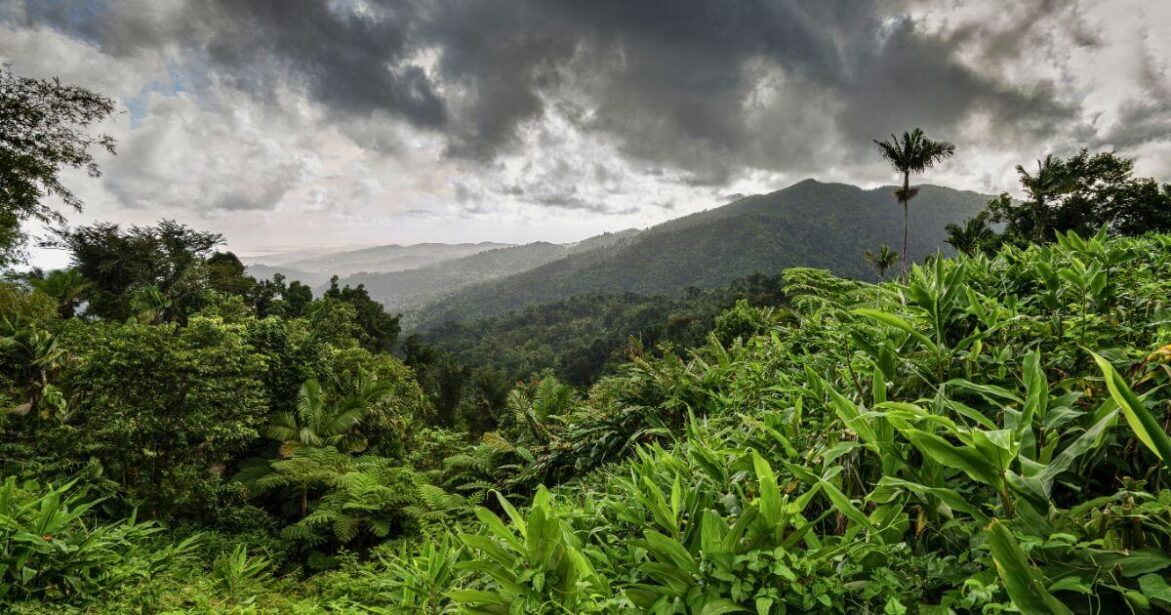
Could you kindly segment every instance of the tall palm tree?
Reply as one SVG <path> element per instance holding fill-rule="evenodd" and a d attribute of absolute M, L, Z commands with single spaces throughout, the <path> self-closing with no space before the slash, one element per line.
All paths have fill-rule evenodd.
<path fill-rule="evenodd" d="M 877 253 L 867 250 L 864 256 L 865 260 L 874 267 L 879 277 L 880 281 L 884 280 L 885 272 L 899 261 L 900 256 L 899 252 L 891 250 L 889 246 L 885 244 L 881 244 Z"/>
<path fill-rule="evenodd" d="M 967 219 L 962 227 L 951 222 L 944 228 L 949 235 L 944 241 L 960 252 L 970 256 L 974 254 L 993 237 L 993 232 L 982 216 Z"/>
<path fill-rule="evenodd" d="M 1042 160 L 1037 160 L 1037 170 L 1035 174 L 1030 174 L 1021 164 L 1016 167 L 1022 185 L 1030 196 L 1033 209 L 1033 240 L 1038 243 L 1045 241 L 1045 216 L 1047 209 L 1047 201 L 1051 197 L 1070 192 L 1075 188 L 1074 180 L 1070 177 L 1060 159 L 1054 159 L 1050 153 Z"/>
<path fill-rule="evenodd" d="M 61 318 L 66 319 L 72 318 L 76 312 L 76 308 L 91 285 L 76 268 L 56 270 L 42 277 L 33 277 L 28 280 L 29 285 L 36 291 L 56 300 L 58 305 L 58 312 Z"/>
<path fill-rule="evenodd" d="M 902 187 L 895 190 L 894 195 L 904 209 L 904 228 L 902 253 L 905 257 L 908 247 L 908 203 L 918 192 L 918 188 L 912 188 L 910 184 L 911 173 L 921 173 L 950 157 L 954 154 L 955 147 L 952 143 L 944 141 L 934 141 L 925 136 L 921 129 L 917 128 L 898 137 L 892 134 L 889 141 L 874 141 L 882 155 L 903 178 Z M 906 264 L 905 259 L 901 266 L 905 273 Z"/>

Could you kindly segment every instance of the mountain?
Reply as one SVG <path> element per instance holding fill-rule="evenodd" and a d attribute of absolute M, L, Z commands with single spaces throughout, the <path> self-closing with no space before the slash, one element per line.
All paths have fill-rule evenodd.
<path fill-rule="evenodd" d="M 345 277 L 338 284 L 353 286 L 364 284 L 372 298 L 381 302 L 392 312 L 408 312 L 463 288 L 484 282 L 520 273 L 571 255 L 617 244 L 633 237 L 638 231 L 632 229 L 615 233 L 607 233 L 574 243 L 562 244 L 539 242 L 517 246 L 498 248 L 413 269 L 386 273 L 362 273 Z"/>
<path fill-rule="evenodd" d="M 681 294 L 645 296 L 633 293 L 581 294 L 555 302 L 532 306 L 497 316 L 460 323 L 449 321 L 422 334 L 421 341 L 452 354 L 464 366 L 491 366 L 512 383 L 549 369 L 563 381 L 579 387 L 588 387 L 611 366 L 627 362 L 633 348 L 640 347 L 652 353 L 662 343 L 679 349 L 702 346 L 714 328 L 716 318 L 741 299 L 754 306 L 780 306 L 783 301 L 783 276 L 754 275 L 717 288 Z M 639 341 L 632 347 L 631 339 Z"/>
<path fill-rule="evenodd" d="M 755 273 L 773 274 L 792 266 L 821 267 L 850 278 L 871 279 L 876 276 L 863 258 L 864 251 L 885 243 L 898 249 L 902 240 L 902 210 L 888 187 L 866 190 L 849 185 L 806 180 L 773 193 L 746 197 L 732 203 L 657 225 L 615 246 L 579 252 L 522 273 L 460 290 L 420 310 L 418 327 L 423 330 L 448 320 L 467 321 L 585 293 L 634 292 L 647 295 L 677 293 L 688 287 L 713 288 Z M 947 223 L 963 221 L 983 210 L 989 196 L 925 184 L 911 204 L 909 253 L 915 261 L 938 251 L 950 254 L 950 247 L 942 243 Z"/>
<path fill-rule="evenodd" d="M 512 244 L 489 242 L 455 244 L 433 243 L 423 243 L 403 246 L 395 244 L 352 250 L 328 253 L 297 260 L 282 262 L 269 269 L 323 275 L 326 281 L 331 275 L 346 276 L 362 272 L 388 272 L 412 269 L 455 258 L 459 258 L 485 251 L 511 246 Z M 253 266 L 265 264 L 257 261 Z"/>
<path fill-rule="evenodd" d="M 317 288 L 326 284 L 330 278 L 329 274 L 304 271 L 278 265 L 258 264 L 246 265 L 246 274 L 260 280 L 267 280 L 278 274 L 284 275 L 287 282 L 298 281 L 313 288 Z"/>

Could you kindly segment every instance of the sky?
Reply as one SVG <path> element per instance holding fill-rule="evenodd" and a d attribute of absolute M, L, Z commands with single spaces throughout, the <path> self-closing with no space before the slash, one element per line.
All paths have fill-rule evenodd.
<path fill-rule="evenodd" d="M 731 201 L 739 195 L 772 191 L 808 177 L 874 187 L 895 179 L 876 153 L 873 140 L 916 127 L 958 146 L 955 157 L 926 176 L 924 181 L 990 193 L 1018 190 L 1014 165 L 1088 148 L 1135 156 L 1137 173 L 1171 182 L 1171 2 L 1164 0 L 913 1 L 875 0 L 137 0 L 114 1 L 0 0 L 0 60 L 24 76 L 51 77 L 93 89 L 115 100 L 120 110 L 97 129 L 118 139 L 118 155 L 100 155 L 101 179 L 69 171 L 66 182 L 87 205 L 69 221 L 149 224 L 163 217 L 224 234 L 231 250 L 257 258 L 285 251 L 432 241 L 574 241 L 602 232 L 649 225 Z M 37 253 L 34 258 L 45 265 L 64 257 Z"/>

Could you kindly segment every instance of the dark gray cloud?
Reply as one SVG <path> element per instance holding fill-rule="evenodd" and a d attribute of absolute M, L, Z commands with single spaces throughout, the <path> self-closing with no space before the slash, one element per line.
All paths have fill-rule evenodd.
<path fill-rule="evenodd" d="M 856 157 L 867 151 L 871 138 L 915 125 L 942 134 L 977 112 L 996 116 L 1008 135 L 1041 134 L 1077 116 L 1076 105 L 1059 100 L 1053 85 L 1044 81 L 1017 83 L 969 67 L 957 54 L 975 43 L 989 66 L 998 58 L 1016 57 L 1046 40 L 1045 23 L 1080 24 L 1061 1 L 1035 2 L 1008 27 L 970 26 L 947 33 L 929 31 L 904 12 L 905 6 L 876 0 L 643 0 L 513 0 L 506 2 L 388 0 L 323 2 L 319 0 L 226 0 L 184 3 L 166 11 L 158 3 L 27 2 L 23 18 L 92 41 L 110 54 L 131 54 L 178 43 L 191 49 L 189 70 L 202 64 L 220 80 L 263 98 L 283 87 L 300 87 L 332 113 L 349 117 L 385 113 L 446 135 L 450 155 L 488 161 L 515 143 L 519 130 L 554 106 L 585 129 L 612 136 L 626 154 L 690 171 L 692 184 L 720 184 L 742 166 L 804 173 L 824 164 L 826 157 Z M 1093 42 L 1093 32 L 1079 25 L 1079 40 Z"/>
<path fill-rule="evenodd" d="M 716 0 L 627 2 L 620 0 L 571 1 L 537 0 L 505 3 L 442 2 L 424 32 L 427 40 L 442 50 L 444 79 L 467 86 L 471 112 L 453 132 L 457 152 L 491 153 L 508 144 L 518 126 L 542 113 L 546 99 L 564 96 L 592 112 L 580 114 L 579 126 L 613 135 L 633 157 L 667 162 L 692 172 L 692 184 L 720 184 L 742 166 L 804 172 L 823 166 L 826 158 L 867 154 L 871 138 L 915 125 L 944 133 L 976 112 L 996 116 L 1008 135 L 1042 134 L 1076 116 L 1076 106 L 1058 100 L 1050 82 L 1013 83 L 976 71 L 960 60 L 957 35 L 926 32 L 913 19 L 882 10 L 891 3 L 840 0 L 727 2 Z"/>
<path fill-rule="evenodd" d="M 376 111 L 390 111 L 419 126 L 439 127 L 446 123 L 445 104 L 421 66 L 409 61 L 417 46 L 411 31 L 422 18 L 414 2 L 384 2 L 361 9 L 341 3 L 330 4 L 319 0 L 222 0 L 218 2 L 194 3 L 192 10 L 206 37 L 205 49 L 209 61 L 224 70 L 224 74 L 245 89 L 270 93 L 277 84 L 288 82 L 306 87 L 313 97 L 337 113 L 366 115 Z"/>
<path fill-rule="evenodd" d="M 694 207 L 685 194 L 709 195 L 755 190 L 805 175 L 867 183 L 884 177 L 871 140 L 918 126 L 999 167 L 957 172 L 976 189 L 1001 190 L 1015 162 L 1084 145 L 1157 152 L 1171 140 L 1171 95 L 1165 58 L 1149 50 L 1143 66 L 1130 65 L 1142 95 L 1085 102 L 1102 75 L 1082 75 L 1071 54 L 1115 50 L 1120 39 L 1142 46 L 1145 30 L 1087 18 L 1096 4 L 1058 0 L 998 4 L 951 0 L 29 0 L 0 3 L 0 25 L 65 34 L 149 75 L 131 107 L 134 124 L 120 160 L 110 165 L 108 187 L 124 205 L 141 209 L 177 202 L 234 214 L 271 211 L 295 201 L 314 211 L 331 209 L 330 193 L 369 204 L 393 200 L 398 211 L 422 210 L 420 205 L 485 217 L 504 206 L 526 206 L 542 215 L 632 215 L 634 201 L 647 213 Z M 182 149 L 189 172 L 176 173 L 169 151 Z M 166 97 L 183 98 L 189 106 L 159 104 Z M 362 162 L 347 167 L 330 157 Z M 252 177 L 234 177 L 246 164 Z"/>
<path fill-rule="evenodd" d="M 446 105 L 422 67 L 410 61 L 421 43 L 412 33 L 423 19 L 420 2 L 392 0 L 368 3 L 309 0 L 213 0 L 176 3 L 165 0 L 113 1 L 28 0 L 19 14 L 13 10 L 8 19 L 18 19 L 28 26 L 48 26 L 91 43 L 106 53 L 120 57 L 153 52 L 174 44 L 189 50 L 180 69 L 189 72 L 210 71 L 215 77 L 259 97 L 270 97 L 283 87 L 302 88 L 330 111 L 344 115 L 368 115 L 375 112 L 387 112 L 404 118 L 416 126 L 436 128 L 446 124 Z"/>

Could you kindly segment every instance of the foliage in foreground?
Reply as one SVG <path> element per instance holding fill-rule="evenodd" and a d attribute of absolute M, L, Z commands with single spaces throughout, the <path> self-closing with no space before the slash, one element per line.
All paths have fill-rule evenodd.
<path fill-rule="evenodd" d="M 147 567 L 160 543 L 147 537 L 123 536 L 95 554 L 118 553 L 115 569 L 150 570 L 83 597 L 45 563 L 16 597 L 120 613 L 130 604 L 193 610 L 533 613 L 557 612 L 754 613 L 1147 612 L 1171 609 L 1171 493 L 1167 481 L 1171 315 L 1166 300 L 1171 274 L 1171 238 L 1085 239 L 1070 235 L 1051 245 L 937 261 L 912 269 L 906 281 L 877 286 L 844 280 L 813 270 L 789 270 L 785 279 L 795 315 L 722 344 L 715 338 L 689 355 L 641 359 L 597 383 L 584 398 L 552 381 L 537 382 L 509 397 L 513 417 L 471 450 L 442 444 L 442 431 L 423 436 L 458 452 L 447 464 L 409 456 L 420 473 L 472 498 L 496 490 L 473 514 L 426 515 L 418 509 L 468 506 L 432 486 L 420 500 L 395 504 L 424 522 L 402 538 L 334 555 L 334 569 L 301 579 L 277 567 L 280 554 L 227 545 L 211 534 L 190 549 L 209 554 L 203 564 L 177 553 Z M 319 504 L 321 520 L 353 519 L 373 485 L 362 479 Z M 122 536 L 94 525 L 94 535 Z M 377 527 L 379 516 L 352 527 Z"/>

